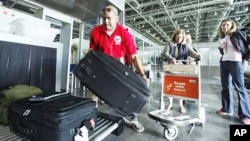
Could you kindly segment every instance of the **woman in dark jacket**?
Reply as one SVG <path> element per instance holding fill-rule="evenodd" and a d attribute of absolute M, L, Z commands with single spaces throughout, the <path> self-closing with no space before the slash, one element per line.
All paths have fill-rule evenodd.
<path fill-rule="evenodd" d="M 178 60 L 187 60 L 188 58 L 189 57 L 197 59 L 200 59 L 200 55 L 194 51 L 192 47 L 191 48 L 191 43 L 187 43 L 186 41 L 186 37 L 185 30 L 183 29 L 177 29 L 173 34 L 171 39 L 164 48 L 163 53 L 164 60 L 168 63 L 166 64 L 176 64 Z M 179 111 L 182 113 L 186 113 L 186 109 L 184 107 L 183 103 L 183 99 L 179 99 Z M 172 109 L 173 105 L 173 97 L 168 97 L 169 101 L 169 103 L 166 107 L 166 111 L 170 111 Z"/>
<path fill-rule="evenodd" d="M 244 124 L 250 124 L 250 110 L 249 99 L 247 91 L 244 84 L 244 62 L 247 57 L 245 54 L 246 49 L 250 43 L 250 37 L 245 33 L 241 31 L 236 31 L 236 26 L 235 22 L 229 19 L 224 19 L 221 23 L 218 30 L 218 33 L 221 38 L 219 42 L 220 44 L 219 48 L 221 53 L 223 54 L 220 63 L 221 84 L 222 86 L 221 96 L 222 108 L 216 111 L 217 114 L 231 116 L 233 115 L 234 108 L 233 107 L 233 89 L 232 84 L 237 93 L 239 101 L 238 108 L 238 114 L 240 121 Z"/>

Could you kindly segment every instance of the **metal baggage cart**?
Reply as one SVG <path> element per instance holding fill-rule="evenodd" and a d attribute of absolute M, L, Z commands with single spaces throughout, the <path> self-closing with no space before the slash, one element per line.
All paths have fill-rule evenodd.
<path fill-rule="evenodd" d="M 192 132 L 194 128 L 196 123 L 199 123 L 203 127 L 206 121 L 205 114 L 205 108 L 201 104 L 201 96 L 200 91 L 201 93 L 200 84 L 201 86 L 200 77 L 200 65 L 198 61 L 194 60 L 190 61 L 182 60 L 177 64 L 173 65 L 163 65 L 162 86 L 162 90 L 160 104 L 160 109 L 158 110 L 152 111 L 148 113 L 148 116 L 154 120 L 159 121 L 161 125 L 164 129 L 164 135 L 166 139 L 170 140 L 174 140 L 178 135 L 178 126 L 192 125 L 188 133 Z M 182 114 L 173 116 L 172 114 L 165 110 L 164 97 L 168 97 L 166 96 L 197 102 L 198 104 L 197 110 L 198 112 L 195 117 L 188 114 Z M 185 62 L 185 65 L 182 64 Z"/>

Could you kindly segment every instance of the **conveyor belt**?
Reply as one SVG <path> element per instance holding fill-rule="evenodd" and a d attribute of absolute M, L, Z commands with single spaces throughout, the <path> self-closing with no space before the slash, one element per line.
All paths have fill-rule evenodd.
<path fill-rule="evenodd" d="M 118 127 L 118 123 L 115 122 L 110 120 L 99 118 L 98 117 L 96 126 L 93 131 L 94 132 L 90 132 L 89 135 L 89 140 L 92 141 L 100 141 L 102 140 Z M 0 141 L 31 141 L 31 140 L 24 136 L 20 134 L 16 133 L 15 133 L 11 131 L 10 130 L 9 126 L 6 126 L 0 125 Z"/>
<path fill-rule="evenodd" d="M 9 126 L 6 126 L 0 125 L 0 140 L 3 141 L 30 141 L 30 139 L 29 139 L 24 136 L 20 134 L 16 134 L 11 131 L 10 130 Z"/>
<path fill-rule="evenodd" d="M 100 141 L 102 140 L 118 127 L 118 123 L 106 119 L 98 118 L 97 121 L 97 126 L 95 127 L 93 132 L 89 134 L 89 140 L 92 141 Z"/>

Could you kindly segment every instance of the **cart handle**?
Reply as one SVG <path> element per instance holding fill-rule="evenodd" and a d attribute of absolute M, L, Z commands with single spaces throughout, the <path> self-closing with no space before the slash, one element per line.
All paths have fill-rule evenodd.
<path fill-rule="evenodd" d="M 176 64 L 183 64 L 183 63 L 187 64 L 192 62 L 196 62 L 196 65 L 200 60 L 200 58 L 194 58 L 196 59 L 188 60 L 176 60 Z"/>

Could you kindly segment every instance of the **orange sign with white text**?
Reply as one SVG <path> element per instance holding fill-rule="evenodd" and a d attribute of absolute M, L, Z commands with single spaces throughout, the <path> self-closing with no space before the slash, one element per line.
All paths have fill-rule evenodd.
<path fill-rule="evenodd" d="M 198 99 L 199 97 L 199 81 L 198 77 L 186 76 L 178 76 L 168 75 L 164 75 L 163 86 L 163 93 L 168 95 L 179 96 L 189 98 Z"/>

